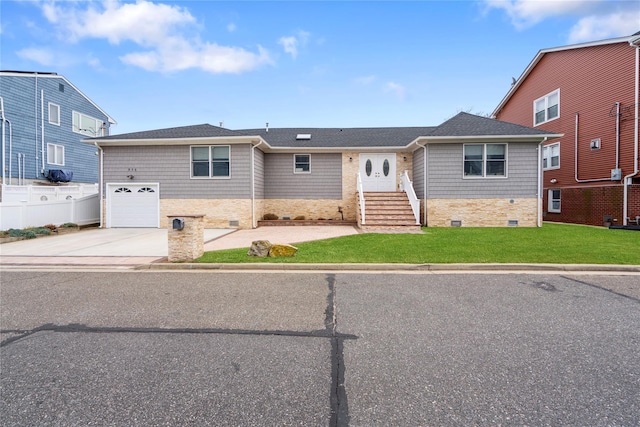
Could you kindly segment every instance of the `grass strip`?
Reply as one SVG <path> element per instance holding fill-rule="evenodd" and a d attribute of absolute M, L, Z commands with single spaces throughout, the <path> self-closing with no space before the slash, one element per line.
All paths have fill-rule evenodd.
<path fill-rule="evenodd" d="M 546 223 L 539 228 L 423 228 L 424 234 L 383 234 L 369 233 L 295 244 L 300 249 L 294 258 L 260 258 L 247 256 L 247 248 L 207 252 L 194 262 L 207 263 L 394 263 L 424 264 L 429 263 L 543 263 L 566 264 L 615 264 L 640 265 L 640 232 L 634 231 L 565 224 Z"/>

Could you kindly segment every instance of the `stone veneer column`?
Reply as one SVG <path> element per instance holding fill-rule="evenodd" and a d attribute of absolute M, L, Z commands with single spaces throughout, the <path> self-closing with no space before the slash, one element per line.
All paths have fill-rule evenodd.
<path fill-rule="evenodd" d="M 168 215 L 168 261 L 173 262 L 183 262 L 192 260 L 201 257 L 204 252 L 204 215 Z M 174 229 L 173 224 L 174 219 L 184 220 L 184 226 L 182 230 Z"/>

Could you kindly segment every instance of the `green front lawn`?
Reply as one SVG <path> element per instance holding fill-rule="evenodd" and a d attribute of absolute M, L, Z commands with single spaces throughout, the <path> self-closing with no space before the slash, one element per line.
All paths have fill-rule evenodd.
<path fill-rule="evenodd" d="M 208 263 L 252 263 L 259 262 L 282 263 L 402 263 L 415 264 L 438 263 L 543 263 L 566 264 L 640 264 L 640 232 L 574 225 L 546 223 L 540 228 L 424 228 L 425 234 L 361 234 L 330 239 L 296 244 L 299 250 L 295 258 L 260 258 L 247 256 L 247 248 L 207 252 L 195 262 Z"/>

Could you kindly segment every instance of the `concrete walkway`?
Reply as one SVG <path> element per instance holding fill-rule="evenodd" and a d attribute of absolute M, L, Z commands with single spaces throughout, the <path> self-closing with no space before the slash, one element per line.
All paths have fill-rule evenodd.
<path fill-rule="evenodd" d="M 52 266 L 56 265 L 65 266 L 137 266 L 162 261 L 168 256 L 167 229 L 131 228 L 111 229 L 87 229 L 74 233 L 57 236 L 45 236 L 32 239 L 0 244 L 0 265 L 5 266 Z M 293 243 L 330 238 L 359 233 L 353 226 L 307 226 L 303 227 L 266 227 L 250 230 L 218 229 L 204 229 L 205 251 L 250 247 L 253 240 L 268 240 L 274 243 Z"/>

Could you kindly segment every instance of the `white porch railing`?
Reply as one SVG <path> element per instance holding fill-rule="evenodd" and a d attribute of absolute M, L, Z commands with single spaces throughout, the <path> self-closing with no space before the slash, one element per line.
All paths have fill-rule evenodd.
<path fill-rule="evenodd" d="M 2 185 L 2 202 L 19 202 L 23 201 L 34 202 L 62 200 L 68 200 L 72 198 L 76 199 L 91 195 L 98 193 L 98 186 L 94 184 L 89 184 L 85 185 L 55 186 L 24 185 L 26 186 L 8 185 Z"/>
<path fill-rule="evenodd" d="M 420 224 L 420 211 L 419 207 L 420 203 L 416 195 L 414 188 L 410 179 L 409 178 L 407 169 L 401 176 L 400 189 L 406 193 L 410 202 L 412 209 L 416 222 L 416 224 Z"/>
<path fill-rule="evenodd" d="M 74 223 L 80 225 L 99 223 L 100 219 L 100 202 L 98 194 L 88 196 L 77 199 L 46 201 L 48 202 L 26 202 L 28 201 L 0 203 L 0 230 L 7 230 L 11 228 L 18 229 L 22 229 L 30 227 L 40 227 L 48 224 L 59 225 L 66 223 Z"/>
<path fill-rule="evenodd" d="M 361 225 L 365 225 L 365 200 L 364 196 L 362 180 L 360 172 L 358 172 L 357 177 L 357 189 L 359 196 L 359 202 L 361 214 Z"/>

